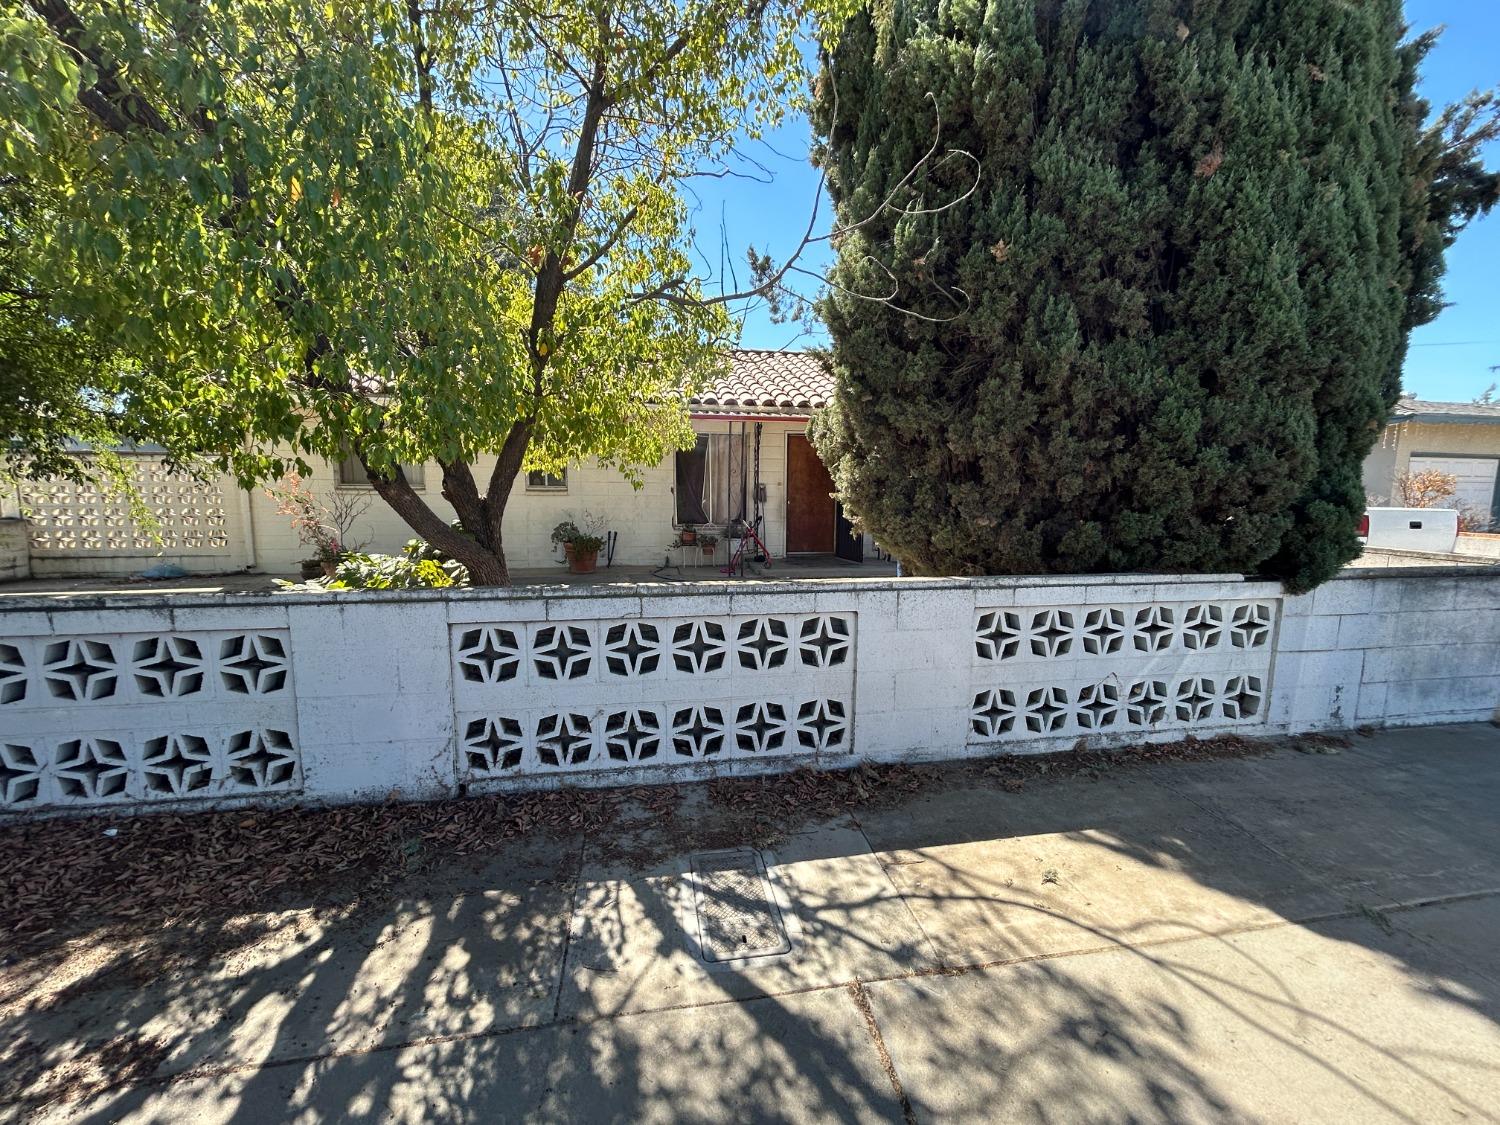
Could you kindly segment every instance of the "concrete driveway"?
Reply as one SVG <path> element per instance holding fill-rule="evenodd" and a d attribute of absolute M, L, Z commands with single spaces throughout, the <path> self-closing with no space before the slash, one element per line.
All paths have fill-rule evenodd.
<path fill-rule="evenodd" d="M 259 926 L 265 939 L 200 971 L 134 980 L 114 962 L 105 976 L 79 954 L 9 991 L 0 1031 L 29 1041 L 50 1065 L 87 1054 L 108 1073 L 101 1084 L 0 1107 L 11 1119 L 150 1122 L 914 1120 L 919 1121 L 1497 1121 L 1500 1110 L 1500 731 L 1484 725 L 1379 733 L 1338 751 L 1163 765 L 1006 791 L 1002 784 L 950 786 L 794 834 L 769 851 L 673 851 L 670 829 L 645 818 L 622 839 L 527 840 L 464 883 L 399 901 L 375 916 L 297 909 L 234 924 Z"/>

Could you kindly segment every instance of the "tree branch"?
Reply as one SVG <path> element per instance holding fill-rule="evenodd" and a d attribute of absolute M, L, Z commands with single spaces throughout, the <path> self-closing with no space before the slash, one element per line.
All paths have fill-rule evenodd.
<path fill-rule="evenodd" d="M 64 0 L 29 0 L 31 6 L 63 43 L 95 68 L 96 79 L 92 86 L 80 91 L 79 100 L 105 127 L 120 135 L 128 135 L 136 127 L 160 134 L 171 132 L 167 119 L 141 95 L 126 86 L 118 69 L 105 62 L 101 54 L 90 44 L 84 24 Z"/>
<path fill-rule="evenodd" d="M 423 110 L 430 115 L 433 107 L 432 101 L 431 63 L 424 38 L 422 9 L 418 0 L 407 0 L 407 10 L 408 20 L 413 36 L 413 51 L 419 102 Z"/>
<path fill-rule="evenodd" d="M 461 461 L 439 462 L 443 475 L 442 494 L 454 508 L 466 531 L 482 541 L 485 532 L 484 506 L 472 470 L 467 463 Z"/>
<path fill-rule="evenodd" d="M 522 465 L 534 423 L 528 418 L 513 423 L 498 454 L 495 466 L 492 472 L 484 503 L 485 511 L 485 527 L 483 533 L 492 544 L 499 544 L 502 540 L 502 523 L 511 490 Z"/>
<path fill-rule="evenodd" d="M 691 280 L 685 277 L 674 278 L 628 297 L 632 305 L 654 300 L 682 306 L 711 306 L 737 302 L 765 296 L 783 287 L 784 280 L 791 272 L 818 276 L 797 264 L 809 247 L 861 229 L 892 208 L 902 215 L 936 214 L 956 206 L 978 190 L 983 168 L 973 154 L 961 149 L 951 149 L 933 167 L 938 167 L 954 157 L 969 159 L 975 166 L 975 179 L 963 193 L 935 207 L 907 208 L 894 206 L 897 196 L 910 185 L 937 153 L 940 145 L 942 122 L 935 95 L 929 92 L 927 97 L 933 101 L 935 116 L 933 139 L 929 147 L 874 208 L 860 220 L 831 230 L 825 235 L 815 235 L 820 206 L 827 180 L 827 167 L 821 169 L 810 220 L 798 245 L 779 267 L 765 274 L 752 287 L 708 297 L 695 293 Z M 834 117 L 837 113 L 837 94 L 835 90 Z M 866 296 L 871 300 L 890 300 Z"/>
<path fill-rule="evenodd" d="M 631 206 L 609 237 L 575 267 L 565 272 L 563 276 L 564 282 L 571 281 L 580 276 L 597 263 L 615 246 L 638 215 L 639 206 Z"/>

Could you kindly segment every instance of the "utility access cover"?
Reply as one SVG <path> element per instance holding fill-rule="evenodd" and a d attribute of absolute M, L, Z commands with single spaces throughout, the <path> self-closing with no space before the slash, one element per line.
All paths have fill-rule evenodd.
<path fill-rule="evenodd" d="M 695 910 L 700 935 L 702 956 L 708 962 L 724 962 L 749 957 L 771 956 L 790 952 L 790 940 L 766 870 L 758 853 L 747 848 L 695 854 L 691 864 Z"/>

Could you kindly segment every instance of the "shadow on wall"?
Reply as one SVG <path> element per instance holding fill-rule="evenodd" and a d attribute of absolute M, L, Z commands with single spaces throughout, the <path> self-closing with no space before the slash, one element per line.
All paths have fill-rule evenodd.
<path fill-rule="evenodd" d="M 295 901 L 195 929 L 163 925 L 144 951 L 95 934 L 11 968 L 0 1002 L 11 1038 L 12 1110 L 29 1111 L 90 1081 L 125 1082 L 71 1107 L 82 1121 L 665 1120 L 804 1119 L 1215 1120 L 1299 1112 L 1289 1078 L 1311 1074 L 1344 1111 L 1410 1117 L 1386 1095 L 1391 1083 L 1480 1120 L 1491 1114 L 1454 1075 L 1495 1075 L 1493 1061 L 1382 1023 L 1380 1000 L 1336 975 L 1385 964 L 1459 1021 L 1500 1021 L 1500 983 L 1485 969 L 1403 929 L 1380 905 L 1499 886 L 1500 769 L 1491 732 L 1455 728 L 1420 756 L 1400 754 L 1400 741 L 1362 743 L 1341 755 L 1169 764 L 1109 777 L 1032 784 L 1013 793 L 981 766 L 927 771 L 923 790 L 899 801 L 857 808 L 848 822 L 803 824 L 793 808 L 777 851 L 801 932 L 796 956 L 750 970 L 704 973 L 684 951 L 678 847 L 738 843 L 737 829 L 695 788 L 672 815 L 644 806 L 604 835 L 514 840 L 478 867 L 441 863 L 390 901 Z M 1311 986 L 1255 942 L 1268 924 L 1342 915 L 1296 932 L 1294 955 L 1336 963 Z M 221 950 L 200 967 L 191 962 L 200 945 Z"/>

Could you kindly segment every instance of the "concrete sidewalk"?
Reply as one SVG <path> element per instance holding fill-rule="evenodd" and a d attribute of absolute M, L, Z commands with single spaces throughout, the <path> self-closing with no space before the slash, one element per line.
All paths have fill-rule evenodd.
<path fill-rule="evenodd" d="M 151 1121 L 967 1121 L 1500 1121 L 1500 731 L 1484 725 L 1381 733 L 1334 753 L 1169 764 L 1024 788 L 956 785 L 798 833 L 758 858 L 676 854 L 669 826 L 640 819 L 628 839 L 528 840 L 462 883 L 397 903 L 378 917 L 307 910 L 238 921 L 263 939 L 203 970 L 132 981 L 116 962 L 75 954 L 40 978 L 9 985 L 0 1030 L 26 1039 L 61 1073 L 73 1057 L 116 1062 L 113 1088 L 0 1106 L 12 1120 Z M 655 856 L 645 868 L 618 856 Z"/>

